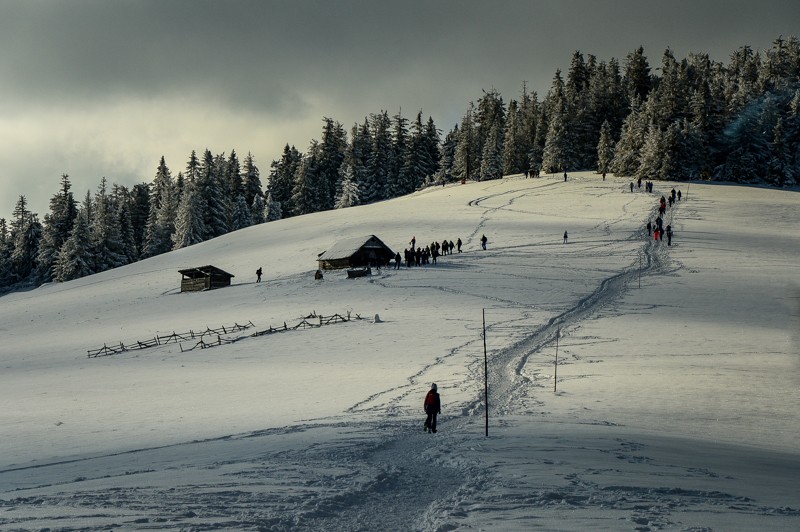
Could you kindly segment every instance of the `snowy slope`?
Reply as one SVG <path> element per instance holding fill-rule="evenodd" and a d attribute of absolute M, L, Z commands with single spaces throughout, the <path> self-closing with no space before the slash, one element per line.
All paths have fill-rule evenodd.
<path fill-rule="evenodd" d="M 798 192 L 718 185 L 676 184 L 687 198 L 666 214 L 676 233 L 672 247 L 648 239 L 644 225 L 673 184 L 657 182 L 655 194 L 628 191 L 628 180 L 574 173 L 571 180 L 513 178 L 430 189 L 383 203 L 272 222 L 95 276 L 0 297 L 0 436 L 0 528 L 365 530 L 542 529 L 549 530 L 742 529 L 796 530 L 800 525 L 799 453 L 800 365 L 798 358 Z M 442 257 L 435 266 L 381 270 L 369 278 L 348 280 L 343 272 L 327 272 L 322 282 L 313 279 L 317 255 L 341 239 L 372 234 L 400 252 L 415 235 L 418 244 L 462 238 L 465 253 Z M 252 322 L 252 329 L 222 335 L 237 342 L 193 351 L 196 340 L 88 359 L 87 349 Z M 212 264 L 235 275 L 231 288 L 180 295 L 180 268 Z M 444 402 L 438 435 L 422 434 L 421 401 L 431 382 L 437 382 Z M 251 332 L 298 324 L 303 316 L 349 313 L 353 321 L 254 337 Z M 482 316 L 485 309 L 489 363 L 490 437 L 484 437 Z M 552 381 L 558 331 L 558 391 Z M 264 283 L 254 284 L 257 267 L 264 267 Z M 488 250 L 479 250 L 483 233 L 489 238 Z"/>

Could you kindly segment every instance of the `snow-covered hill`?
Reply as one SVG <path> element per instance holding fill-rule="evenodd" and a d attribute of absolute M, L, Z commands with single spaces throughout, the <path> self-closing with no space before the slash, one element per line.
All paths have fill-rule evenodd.
<path fill-rule="evenodd" d="M 629 181 L 585 173 L 564 180 L 512 178 L 429 189 L 384 203 L 310 215 L 252 227 L 205 243 L 83 279 L 0 297 L 0 529 L 55 529 L 452 530 L 456 529 L 633 530 L 795 530 L 800 528 L 799 453 L 798 269 L 798 192 L 716 185 L 656 183 L 655 194 L 628 190 Z M 324 280 L 315 282 L 316 256 L 341 238 L 373 234 L 401 253 L 414 235 L 418 244 L 462 238 L 465 252 L 439 258 L 438 265 L 377 271 L 369 278 L 347 279 L 344 272 L 326 272 Z M 148 340 L 158 336 L 252 323 L 251 329 L 221 335 L 237 342 L 193 351 L 196 339 L 93 359 L 88 349 Z M 212 264 L 235 275 L 231 287 L 200 293 L 179 293 L 180 268 Z M 646 222 L 655 218 L 658 197 L 680 187 L 684 198 L 665 216 L 676 232 L 672 247 L 647 238 Z M 443 403 L 438 434 L 423 434 L 421 402 L 432 381 L 438 384 Z M 253 337 L 251 332 L 297 324 L 305 315 L 349 314 L 349 322 Z M 485 312 L 489 375 L 489 437 L 484 437 L 482 320 Z M 263 283 L 254 283 L 258 266 L 264 267 Z M 557 384 L 553 367 L 559 330 Z M 480 250 L 481 235 L 488 236 L 488 250 Z"/>

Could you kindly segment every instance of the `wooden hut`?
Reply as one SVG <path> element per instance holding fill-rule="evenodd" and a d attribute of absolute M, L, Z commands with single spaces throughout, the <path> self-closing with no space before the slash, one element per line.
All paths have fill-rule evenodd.
<path fill-rule="evenodd" d="M 182 275 L 181 286 L 181 292 L 199 291 L 212 289 L 229 286 L 234 275 L 228 273 L 212 265 L 209 265 L 200 267 L 184 269 L 178 272 Z"/>
<path fill-rule="evenodd" d="M 374 235 L 365 236 L 346 239 L 335 243 L 331 248 L 318 255 L 319 269 L 326 269 L 361 268 L 372 266 L 385 266 L 395 257 L 395 253 L 378 238 Z"/>

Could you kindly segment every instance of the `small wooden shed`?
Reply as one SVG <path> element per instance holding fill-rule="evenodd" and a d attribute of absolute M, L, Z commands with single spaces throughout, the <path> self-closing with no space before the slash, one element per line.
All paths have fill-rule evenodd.
<path fill-rule="evenodd" d="M 181 286 L 181 292 L 200 291 L 230 286 L 233 275 L 211 265 L 184 269 L 178 271 L 182 275 Z"/>
<path fill-rule="evenodd" d="M 338 241 L 329 249 L 318 255 L 319 269 L 337 269 L 386 265 L 395 257 L 395 253 L 375 235 L 356 237 Z"/>

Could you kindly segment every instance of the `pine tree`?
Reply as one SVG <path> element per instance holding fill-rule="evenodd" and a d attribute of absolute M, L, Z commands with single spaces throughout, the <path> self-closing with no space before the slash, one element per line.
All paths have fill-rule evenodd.
<path fill-rule="evenodd" d="M 89 227 L 85 210 L 81 209 L 75 219 L 72 233 L 59 251 L 54 270 L 55 281 L 64 282 L 93 274 L 93 260 L 91 248 Z"/>
<path fill-rule="evenodd" d="M 197 187 L 197 181 L 189 179 L 185 184 L 184 192 L 177 210 L 176 217 L 175 231 L 171 239 L 174 250 L 193 245 L 204 241 L 206 232 L 203 216 L 205 204 L 201 196 Z"/>
<path fill-rule="evenodd" d="M 548 110 L 548 127 L 542 157 L 542 169 L 546 172 L 560 172 L 568 169 L 570 147 L 567 126 L 567 105 L 564 90 L 564 86 L 560 70 L 557 70 L 550 90 L 548 94 L 546 103 Z"/>
<path fill-rule="evenodd" d="M 320 149 L 317 140 L 312 140 L 312 144 L 307 154 L 301 161 L 297 169 L 295 176 L 295 185 L 293 191 L 292 202 L 295 207 L 296 214 L 301 215 L 319 211 L 318 160 Z"/>
<path fill-rule="evenodd" d="M 597 171 L 604 174 L 609 171 L 614 154 L 614 140 L 612 135 L 611 126 L 608 120 L 605 120 L 602 125 L 600 135 L 600 139 L 597 148 L 598 167 Z"/>
<path fill-rule="evenodd" d="M 93 253 L 94 271 L 100 272 L 119 267 L 128 263 L 123 243 L 121 239 L 121 230 L 112 197 L 107 193 L 107 179 L 103 177 L 95 195 L 93 217 L 90 229 L 90 240 Z"/>
<path fill-rule="evenodd" d="M 386 111 L 370 116 L 370 136 L 372 143 L 368 157 L 367 166 L 363 181 L 359 183 L 361 195 L 361 202 L 365 204 L 383 200 L 388 197 L 388 182 L 391 170 L 393 150 L 390 128 L 391 122 Z"/>
<path fill-rule="evenodd" d="M 136 250 L 136 254 L 137 258 L 141 256 L 144 248 L 145 231 L 150 208 L 150 185 L 147 183 L 141 183 L 133 186 L 130 195 L 130 208 L 131 230 Z"/>
<path fill-rule="evenodd" d="M 77 204 L 70 189 L 71 185 L 68 174 L 62 174 L 61 179 L 61 191 L 50 199 L 50 213 L 45 215 L 44 224 L 42 231 L 42 236 L 36 260 L 37 264 L 35 277 L 38 283 L 50 282 L 53 278 L 53 270 L 58 251 L 69 236 L 77 211 Z"/>
<path fill-rule="evenodd" d="M 200 176 L 197 182 L 197 191 L 202 199 L 203 207 L 205 234 L 205 240 L 226 234 L 228 230 L 228 212 L 224 186 L 224 177 L 220 172 L 220 162 L 224 163 L 224 157 L 214 157 L 207 148 L 200 163 Z"/>
<path fill-rule="evenodd" d="M 484 145 L 480 168 L 481 180 L 496 179 L 503 177 L 503 156 L 502 158 L 503 149 L 501 128 L 502 124 L 498 121 L 493 126 L 489 133 Z"/>
<path fill-rule="evenodd" d="M 172 235 L 174 231 L 177 208 L 177 193 L 168 168 L 162 155 L 153 183 L 150 210 L 145 231 L 145 236 L 142 254 L 143 257 L 150 257 L 164 253 L 172 249 Z"/>
<path fill-rule="evenodd" d="M 11 285 L 12 269 L 11 255 L 12 251 L 12 243 L 8 229 L 7 223 L 5 218 L 0 218 L 0 288 L 6 287 Z"/>
<path fill-rule="evenodd" d="M 13 246 L 11 253 L 11 284 L 32 282 L 31 276 L 35 271 L 39 242 L 41 238 L 42 227 L 36 214 L 27 209 L 28 204 L 25 196 L 20 196 L 14 210 L 11 231 Z"/>
<path fill-rule="evenodd" d="M 270 222 L 282 219 L 281 205 L 280 202 L 274 201 L 271 190 L 268 189 L 266 201 L 265 202 L 264 213 L 263 215 L 265 222 Z"/>
<path fill-rule="evenodd" d="M 474 106 L 471 101 L 467 112 L 463 117 L 458 132 L 458 140 L 455 151 L 453 166 L 453 175 L 458 179 L 464 180 L 471 179 L 479 173 L 479 165 L 478 142 L 473 118 L 474 110 Z"/>
<path fill-rule="evenodd" d="M 359 193 L 358 184 L 355 180 L 352 166 L 346 163 L 342 168 L 341 189 L 337 196 L 335 204 L 335 208 L 339 209 L 351 207 L 359 204 Z"/>
<path fill-rule="evenodd" d="M 290 217 L 295 215 L 295 208 L 292 202 L 292 196 L 294 184 L 294 178 L 302 156 L 294 146 L 291 147 L 286 143 L 281 159 L 271 163 L 271 169 L 267 186 L 271 199 L 266 202 L 268 208 L 270 203 L 280 205 L 283 218 Z"/>
<path fill-rule="evenodd" d="M 237 201 L 232 221 L 232 230 L 236 231 L 253 225 L 253 221 L 249 206 L 247 205 L 245 196 L 244 194 L 240 194 Z"/>
<path fill-rule="evenodd" d="M 256 198 L 261 198 L 263 195 L 259 169 L 256 165 L 253 155 L 249 151 L 243 162 L 242 175 L 244 185 L 245 201 L 251 208 L 251 217 L 255 223 L 260 223 L 263 217 L 263 200 L 256 202 Z"/>

